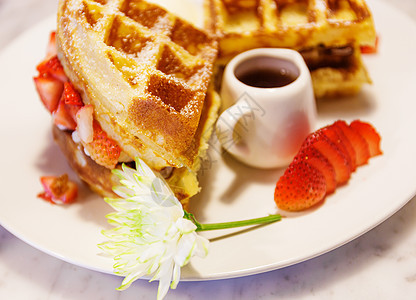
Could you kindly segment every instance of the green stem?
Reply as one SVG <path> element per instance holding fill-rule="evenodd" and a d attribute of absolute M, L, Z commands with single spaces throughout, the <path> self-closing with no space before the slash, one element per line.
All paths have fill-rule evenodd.
<path fill-rule="evenodd" d="M 270 215 L 265 217 L 251 219 L 239 221 L 224 222 L 220 223 L 202 224 L 197 221 L 194 215 L 185 211 L 185 217 L 193 222 L 197 227 L 196 231 L 203 231 L 223 229 L 234 228 L 238 227 L 254 225 L 267 224 L 275 222 L 280 221 L 282 217 L 278 214 L 274 215 Z"/>

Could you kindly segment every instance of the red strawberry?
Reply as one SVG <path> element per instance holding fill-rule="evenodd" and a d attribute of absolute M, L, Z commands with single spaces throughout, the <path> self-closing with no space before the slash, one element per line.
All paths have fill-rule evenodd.
<path fill-rule="evenodd" d="M 77 122 L 77 120 L 76 116 L 79 111 L 83 106 L 72 105 L 68 104 L 64 104 L 66 110 L 69 115 L 76 124 Z"/>
<path fill-rule="evenodd" d="M 79 106 L 83 106 L 84 104 L 82 101 L 80 94 L 76 91 L 73 85 L 69 82 L 65 82 L 64 87 L 64 98 L 65 104 L 75 105 Z"/>
<path fill-rule="evenodd" d="M 40 178 L 42 184 L 44 189 L 44 192 L 38 194 L 38 198 L 39 197 L 54 204 L 68 204 L 74 202 L 77 196 L 78 192 L 78 188 L 76 184 L 68 179 L 68 175 L 65 174 L 59 177 L 55 176 L 44 176 Z"/>
<path fill-rule="evenodd" d="M 322 201 L 325 196 L 326 190 L 326 184 L 324 175 L 315 168 L 303 161 L 298 161 L 300 162 L 293 163 L 288 167 L 283 175 L 279 180 L 276 185 L 274 196 L 275 203 L 281 209 L 289 211 L 299 211 L 310 207 Z"/>
<path fill-rule="evenodd" d="M 355 151 L 356 157 L 356 165 L 359 166 L 363 165 L 367 163 L 369 158 L 370 158 L 370 153 L 368 144 L 363 137 L 354 130 L 350 128 L 348 124 L 344 121 L 337 121 L 333 124 L 335 125 L 342 130 L 345 136 L 347 137 Z"/>
<path fill-rule="evenodd" d="M 351 171 L 351 166 L 347 157 L 329 138 L 325 135 L 323 130 L 318 130 L 313 133 L 309 135 L 301 146 L 301 150 L 307 147 L 313 147 L 317 150 L 324 156 L 325 156 L 334 168 L 335 170 L 337 184 L 341 184 L 347 182 L 350 177 Z"/>
<path fill-rule="evenodd" d="M 324 155 L 332 165 L 334 167 L 335 171 L 337 184 L 344 184 L 349 180 L 351 172 L 351 168 L 348 160 L 345 155 L 336 145 L 329 141 L 320 140 L 314 144 L 314 147 Z"/>
<path fill-rule="evenodd" d="M 381 137 L 380 136 L 374 128 L 373 126 L 367 123 L 358 120 L 354 120 L 350 125 L 352 129 L 357 131 L 366 141 L 368 143 L 370 155 L 371 157 L 376 156 L 382 154 L 382 152 L 380 146 Z"/>
<path fill-rule="evenodd" d="M 97 121 L 93 121 L 93 142 L 84 144 L 85 149 L 93 160 L 97 163 L 101 165 L 110 169 L 113 169 L 118 162 L 121 150 L 117 142 L 112 139 L 103 131 L 101 127 Z"/>
<path fill-rule="evenodd" d="M 52 77 L 61 81 L 61 82 L 65 82 L 69 80 L 68 79 L 60 62 L 57 56 L 55 54 L 55 56 L 47 58 L 38 65 L 37 68 L 40 77 Z"/>
<path fill-rule="evenodd" d="M 313 147 L 307 147 L 299 151 L 299 152 L 294 159 L 292 163 L 303 161 L 320 171 L 325 178 L 326 184 L 326 193 L 328 194 L 334 192 L 337 184 L 336 180 L 336 176 L 335 169 L 325 156 L 324 156 L 317 150 Z"/>
<path fill-rule="evenodd" d="M 306 209 L 314 205 L 323 199 L 327 193 L 333 192 L 337 184 L 342 184 L 347 182 L 351 173 L 351 165 L 354 166 L 366 163 L 370 155 L 377 155 L 382 153 L 380 147 L 380 136 L 370 124 L 359 121 L 352 122 L 350 126 L 343 121 L 338 121 L 333 124 L 318 130 L 308 135 L 294 159 L 276 185 L 274 198 L 278 207 L 285 210 L 294 211 Z"/>
<path fill-rule="evenodd" d="M 336 124 L 332 124 L 332 125 L 326 127 L 325 133 L 330 140 L 335 144 L 337 145 L 340 150 L 344 153 L 349 161 L 349 163 L 351 166 L 351 171 L 355 171 L 356 167 L 356 156 L 355 151 L 353 147 L 348 139 L 343 132 Z"/>
<path fill-rule="evenodd" d="M 64 101 L 64 98 L 62 97 L 56 110 L 52 113 L 52 117 L 55 125 L 57 126 L 62 130 L 75 130 L 77 125 L 73 117 L 69 112 Z"/>
<path fill-rule="evenodd" d="M 49 42 L 48 42 L 46 54 L 47 57 L 51 57 L 57 54 L 56 41 L 56 32 L 54 31 L 53 30 L 50 34 Z"/>
<path fill-rule="evenodd" d="M 65 107 L 67 111 L 74 121 L 77 124 L 77 120 L 76 116 L 78 112 L 84 105 L 79 94 L 70 82 L 65 82 L 64 87 L 63 98 L 64 104 L 65 102 Z"/>
<path fill-rule="evenodd" d="M 35 86 L 40 98 L 44 105 L 51 113 L 56 110 L 63 91 L 64 85 L 61 81 L 55 78 L 51 77 L 38 77 L 40 76 L 34 78 Z"/>
<path fill-rule="evenodd" d="M 376 39 L 374 45 L 366 45 L 360 46 L 360 49 L 361 53 L 366 54 L 373 54 L 378 52 L 379 38 L 379 36 L 376 36 Z"/>

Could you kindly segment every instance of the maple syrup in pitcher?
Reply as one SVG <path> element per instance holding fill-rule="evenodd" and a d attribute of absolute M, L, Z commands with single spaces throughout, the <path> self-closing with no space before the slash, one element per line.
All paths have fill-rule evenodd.
<path fill-rule="evenodd" d="M 299 77 L 300 72 L 296 65 L 291 62 L 290 61 L 278 58 L 265 56 L 260 56 L 243 61 L 240 65 L 238 65 L 234 72 L 237 79 L 246 85 L 259 88 L 276 88 L 283 87 L 292 83 Z"/>
<path fill-rule="evenodd" d="M 316 106 L 310 73 L 306 64 L 300 53 L 294 50 L 282 48 L 256 48 L 237 55 L 225 66 L 220 93 L 223 107 L 215 126 L 218 139 L 224 149 L 238 160 L 250 166 L 263 169 L 280 168 L 289 165 L 298 151 L 305 138 L 315 126 L 316 118 Z"/>

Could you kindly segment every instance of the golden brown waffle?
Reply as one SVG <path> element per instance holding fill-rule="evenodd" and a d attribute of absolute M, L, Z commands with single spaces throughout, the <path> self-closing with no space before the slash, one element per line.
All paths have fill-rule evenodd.
<path fill-rule="evenodd" d="M 156 171 L 168 166 L 193 168 L 198 152 L 198 142 L 194 139 L 200 119 L 217 51 L 216 41 L 208 34 L 184 20 L 177 17 L 158 5 L 138 0 L 61 0 L 59 4 L 57 33 L 58 55 L 69 78 L 80 92 L 85 103 L 93 105 L 95 118 L 107 134 L 119 143 L 124 151 L 132 158 L 140 156 Z"/>
<path fill-rule="evenodd" d="M 342 63 L 337 62 L 334 66 L 332 59 L 328 59 L 328 55 L 320 59 L 319 67 L 311 69 L 316 96 L 354 93 L 362 84 L 370 81 L 366 71 L 362 64 L 360 54 L 356 53 L 360 45 L 374 45 L 376 37 L 373 20 L 371 13 L 363 0 L 206 0 L 207 16 L 206 26 L 219 37 L 219 62 L 224 64 L 231 58 L 237 54 L 253 48 L 268 47 L 278 47 L 295 49 L 306 55 L 318 55 L 316 48 L 325 49 L 341 56 Z M 317 77 L 315 71 L 325 67 L 325 71 L 320 70 Z M 348 82 L 345 82 L 345 74 L 348 74 Z M 310 61 L 306 60 L 309 66 Z M 350 52 L 346 56 L 345 52 Z"/>
<path fill-rule="evenodd" d="M 322 45 L 331 47 L 344 46 L 352 42 L 362 45 L 373 45 L 375 41 L 375 32 L 371 13 L 363 0 L 244 0 L 209 0 L 209 16 L 207 20 L 207 26 L 220 37 L 220 56 L 223 57 L 235 54 L 254 47 L 285 47 L 299 50 Z"/>
<path fill-rule="evenodd" d="M 119 185 L 118 177 L 111 172 L 111 170 L 97 164 L 88 156 L 84 152 L 81 145 L 75 143 L 72 138 L 70 132 L 63 131 L 53 126 L 53 134 L 55 142 L 57 143 L 66 157 L 71 167 L 83 181 L 85 181 L 92 190 L 104 197 L 114 197 L 113 187 Z M 196 173 L 202 160 L 197 160 L 193 170 L 186 168 L 174 168 L 161 171 L 161 175 L 165 177 L 167 182 L 178 199 L 182 204 L 186 208 L 190 198 L 199 192 L 200 188 L 196 177 Z M 220 102 L 218 94 L 214 92 L 208 94 L 205 103 L 198 129 L 195 136 L 195 140 L 198 141 L 198 155 L 201 159 L 205 156 L 208 146 L 208 142 L 216 117 Z"/>
<path fill-rule="evenodd" d="M 94 119 L 98 121 L 105 132 L 121 146 L 122 150 L 132 159 L 139 157 L 164 177 L 183 205 L 200 190 L 196 174 L 207 148 L 207 141 L 212 131 L 219 106 L 219 96 L 209 88 L 213 66 L 217 53 L 217 42 L 212 36 L 155 4 L 138 0 L 60 0 L 58 12 L 57 33 L 58 56 L 69 79 L 80 93 L 85 104 L 92 104 L 94 111 Z M 104 196 L 111 194 L 111 189 L 116 182 L 109 169 L 96 165 L 82 150 L 82 145 L 74 143 L 68 134 L 55 131 L 56 140 L 63 150 L 73 168 L 92 189 Z"/>

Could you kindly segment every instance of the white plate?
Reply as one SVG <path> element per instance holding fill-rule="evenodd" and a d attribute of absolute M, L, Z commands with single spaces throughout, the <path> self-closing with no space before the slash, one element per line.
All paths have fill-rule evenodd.
<path fill-rule="evenodd" d="M 384 155 L 371 159 L 368 165 L 358 168 L 346 186 L 339 188 L 319 208 L 300 214 L 292 214 L 281 222 L 232 235 L 230 231 L 203 233 L 212 240 L 209 256 L 204 259 L 195 259 L 183 271 L 183 280 L 221 279 L 264 272 L 297 263 L 324 253 L 342 245 L 373 228 L 401 208 L 416 193 L 416 141 L 414 137 L 416 104 L 414 100 L 416 93 L 416 39 L 402 38 L 400 32 L 416 32 L 416 25 L 408 18 L 394 9 L 380 2 L 369 1 L 380 37 L 379 54 L 365 56 L 365 62 L 374 81 L 374 85 L 365 87 L 359 96 L 349 99 L 319 102 L 319 125 L 327 124 L 337 119 L 351 120 L 357 118 L 371 122 L 382 135 L 382 147 Z M 71 178 L 76 178 L 52 139 L 50 129 L 51 118 L 38 100 L 31 77 L 35 74 L 35 66 L 43 57 L 50 30 L 54 29 L 55 18 L 51 17 L 14 41 L 0 56 L 0 86 L 2 106 L 0 114 L 2 145 L 0 163 L 2 168 L 1 179 L 0 223 L 15 235 L 37 248 L 71 263 L 102 272 L 112 273 L 112 260 L 101 255 L 96 245 L 103 240 L 100 231 L 108 227 L 105 216 L 111 210 L 101 199 L 82 186 L 79 202 L 69 206 L 54 206 L 35 197 L 41 190 L 39 179 L 40 175 L 68 173 Z M 275 212 L 273 197 L 274 185 L 283 170 L 261 171 L 247 168 L 226 157 L 216 156 L 219 144 L 213 144 L 210 159 L 204 166 L 201 180 L 203 187 L 203 193 L 194 200 L 192 209 L 201 221 L 208 222 L 235 220 L 262 216 Z"/>

